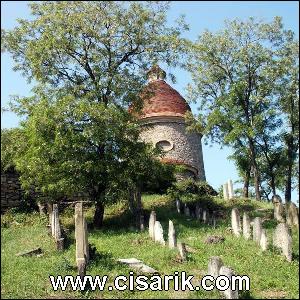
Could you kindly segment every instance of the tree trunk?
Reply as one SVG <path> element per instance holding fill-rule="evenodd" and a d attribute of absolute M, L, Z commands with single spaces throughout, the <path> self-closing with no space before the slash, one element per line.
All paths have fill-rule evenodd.
<path fill-rule="evenodd" d="M 142 230 L 143 226 L 142 221 L 142 211 L 141 194 L 141 189 L 139 185 L 136 188 L 135 192 L 136 206 L 136 220 L 137 228 L 140 230 Z"/>
<path fill-rule="evenodd" d="M 285 201 L 286 203 L 291 201 L 291 197 L 292 181 L 292 167 L 289 161 L 289 167 L 288 165 L 287 171 L 285 183 Z"/>
<path fill-rule="evenodd" d="M 249 196 L 249 188 L 250 176 L 250 172 L 251 171 L 247 170 L 244 178 L 243 196 L 244 198 L 248 198 Z"/>
<path fill-rule="evenodd" d="M 273 172 L 272 170 L 271 181 L 270 183 L 273 195 L 274 197 L 276 194 L 276 190 L 275 181 L 275 177 L 273 173 Z"/>
<path fill-rule="evenodd" d="M 260 185 L 260 179 L 259 170 L 256 161 L 256 155 L 254 143 L 252 139 L 250 138 L 249 137 L 249 142 L 251 157 L 252 166 L 254 175 L 254 180 L 255 192 L 256 200 L 261 200 Z"/>
<path fill-rule="evenodd" d="M 104 203 L 101 201 L 96 201 L 95 207 L 95 211 L 94 215 L 93 224 L 95 228 L 101 228 L 103 226 L 104 208 Z"/>
<path fill-rule="evenodd" d="M 288 161 L 286 162 L 288 163 L 286 176 L 285 183 L 285 201 L 286 203 L 291 201 L 292 180 L 292 176 L 293 158 L 293 141 L 294 140 L 290 139 L 287 144 L 288 149 L 287 150 Z"/>
<path fill-rule="evenodd" d="M 128 199 L 129 201 L 129 209 L 132 214 L 135 215 L 135 195 L 134 190 L 133 188 L 129 188 L 128 194 L 129 196 L 128 195 L 129 199 Z"/>

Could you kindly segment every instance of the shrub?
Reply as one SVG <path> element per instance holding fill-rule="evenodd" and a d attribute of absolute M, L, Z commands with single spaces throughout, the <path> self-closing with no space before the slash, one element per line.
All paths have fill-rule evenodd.
<path fill-rule="evenodd" d="M 193 179 L 187 179 L 175 183 L 172 187 L 168 189 L 168 195 L 174 199 L 179 199 L 184 202 L 195 202 L 199 200 L 201 198 L 208 198 L 211 196 L 215 196 L 219 194 L 206 182 L 204 181 L 197 181 Z"/>

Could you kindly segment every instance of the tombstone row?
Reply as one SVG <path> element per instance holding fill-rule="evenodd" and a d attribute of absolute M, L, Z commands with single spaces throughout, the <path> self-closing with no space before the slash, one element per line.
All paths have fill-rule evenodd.
<path fill-rule="evenodd" d="M 277 224 L 277 226 L 273 234 L 273 245 L 281 250 L 283 254 L 289 262 L 292 260 L 292 241 L 287 224 L 283 223 Z M 237 208 L 233 208 L 231 214 L 231 220 L 232 230 L 234 235 L 239 236 L 242 234 L 245 239 L 249 240 L 251 237 L 251 222 L 248 214 L 244 211 L 242 225 L 241 223 L 240 214 Z M 266 231 L 262 226 L 262 220 L 260 217 L 256 217 L 252 222 L 253 228 L 252 237 L 255 242 L 260 245 L 260 246 L 263 251 L 267 251 L 269 243 Z"/>
<path fill-rule="evenodd" d="M 149 234 L 150 238 L 154 240 L 156 242 L 161 244 L 162 245 L 166 245 L 166 243 L 164 239 L 163 228 L 160 222 L 156 220 L 156 215 L 155 211 L 152 211 L 150 215 L 149 222 Z M 169 219 L 168 236 L 168 247 L 171 249 L 177 248 L 181 257 L 181 258 L 184 262 L 186 259 L 186 250 L 185 243 L 181 242 L 177 242 L 177 238 L 176 233 L 173 222 Z"/>
<path fill-rule="evenodd" d="M 204 208 L 201 207 L 199 203 L 196 203 L 196 206 L 194 210 L 189 207 L 186 203 L 184 205 L 178 198 L 176 201 L 176 208 L 178 213 L 184 213 L 185 216 L 195 218 L 205 224 L 209 224 L 213 226 L 214 228 L 216 227 L 217 219 L 217 212 L 215 211 L 210 212 L 208 209 Z"/>

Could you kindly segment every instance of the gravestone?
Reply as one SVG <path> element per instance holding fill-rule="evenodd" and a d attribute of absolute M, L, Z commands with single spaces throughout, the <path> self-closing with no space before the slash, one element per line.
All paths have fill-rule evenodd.
<path fill-rule="evenodd" d="M 261 234 L 260 245 L 262 250 L 265 251 L 267 250 L 268 246 L 268 240 L 267 236 L 266 229 L 262 229 Z"/>
<path fill-rule="evenodd" d="M 275 203 L 282 203 L 282 200 L 280 196 L 279 195 L 276 195 L 272 196 L 272 202 Z"/>
<path fill-rule="evenodd" d="M 76 261 L 78 269 L 78 273 L 81 277 L 85 276 L 85 272 L 86 266 L 89 260 L 89 253 L 88 236 L 87 225 L 83 212 L 83 204 L 84 203 L 80 202 L 75 204 L 75 228 L 76 250 Z"/>
<path fill-rule="evenodd" d="M 290 263 L 292 260 L 292 239 L 290 234 L 289 231 L 288 225 L 285 223 L 281 223 L 277 225 L 273 235 L 273 245 L 281 250 L 283 254 Z"/>
<path fill-rule="evenodd" d="M 184 204 L 184 212 L 185 216 L 190 217 L 191 216 L 189 206 L 188 208 L 187 204 Z"/>
<path fill-rule="evenodd" d="M 299 218 L 298 209 L 296 205 L 292 202 L 287 205 L 286 203 L 287 210 L 286 208 L 287 214 L 286 218 L 287 220 L 287 224 L 290 226 L 294 226 L 299 227 Z"/>
<path fill-rule="evenodd" d="M 51 229 L 52 235 L 56 243 L 56 246 L 57 250 L 63 250 L 64 248 L 64 238 L 62 238 L 61 228 L 59 218 L 58 210 L 58 206 L 57 204 L 53 204 L 53 208 L 51 214 Z"/>
<path fill-rule="evenodd" d="M 202 217 L 203 223 L 207 224 L 206 223 L 208 222 L 209 214 L 208 216 L 208 212 L 205 208 L 203 211 Z"/>
<path fill-rule="evenodd" d="M 231 284 L 227 290 L 221 292 L 224 294 L 224 295 L 226 299 L 238 299 L 238 290 L 236 286 L 235 290 L 232 290 L 231 285 Z M 223 275 L 227 277 L 230 281 L 230 284 L 232 279 L 232 277 L 234 274 L 233 270 L 230 268 L 226 266 L 222 266 L 220 269 L 219 274 L 220 276 Z"/>
<path fill-rule="evenodd" d="M 149 222 L 149 233 L 150 239 L 151 237 L 154 241 L 155 237 L 155 230 L 154 230 L 156 219 L 156 215 L 155 211 L 152 211 L 150 215 Z"/>
<path fill-rule="evenodd" d="M 178 213 L 180 214 L 181 212 L 181 203 L 179 199 L 176 199 L 176 208 Z"/>
<path fill-rule="evenodd" d="M 170 219 L 169 221 L 168 238 L 169 249 L 170 248 L 176 248 L 177 244 L 176 238 L 176 234 L 174 226 L 172 221 Z"/>
<path fill-rule="evenodd" d="M 142 213 L 140 216 L 140 225 L 139 223 L 140 227 L 140 231 L 144 231 L 145 229 L 144 219 L 144 215 Z"/>
<path fill-rule="evenodd" d="M 230 199 L 229 198 L 228 184 L 226 183 L 224 184 L 223 185 L 223 198 L 226 200 Z"/>
<path fill-rule="evenodd" d="M 259 244 L 260 243 L 262 227 L 262 221 L 260 217 L 256 217 L 253 222 L 253 240 Z"/>
<path fill-rule="evenodd" d="M 274 219 L 278 221 L 279 222 L 285 222 L 283 215 L 284 215 L 284 207 L 282 203 L 280 202 L 274 202 Z"/>
<path fill-rule="evenodd" d="M 243 218 L 243 235 L 246 240 L 250 239 L 251 237 L 251 232 L 250 219 L 247 213 L 245 212 L 244 211 Z"/>
<path fill-rule="evenodd" d="M 213 211 L 212 216 L 212 224 L 213 228 L 216 228 L 217 216 L 217 215 L 216 211 Z"/>
<path fill-rule="evenodd" d="M 201 220 L 201 216 L 202 210 L 198 202 L 196 205 L 196 212 L 195 210 L 196 214 L 196 218 L 197 220 Z"/>
<path fill-rule="evenodd" d="M 241 231 L 240 224 L 240 216 L 239 212 L 237 208 L 233 208 L 231 214 L 231 223 L 233 232 L 236 236 L 240 236 Z"/>
<path fill-rule="evenodd" d="M 217 256 L 212 256 L 214 257 L 210 257 L 208 265 L 208 270 L 207 274 L 213 276 L 215 278 L 219 276 L 220 269 L 223 265 L 222 259 L 221 258 Z"/>
<path fill-rule="evenodd" d="M 130 258 L 128 259 L 118 259 L 117 261 L 127 265 L 131 268 L 143 273 L 147 273 L 152 274 L 158 273 L 158 271 L 151 267 L 147 265 L 146 265 L 141 261 L 135 258 Z"/>
<path fill-rule="evenodd" d="M 163 245 L 165 245 L 165 243 L 163 235 L 163 229 L 160 222 L 158 221 L 155 222 L 154 231 L 154 238 L 155 242 L 157 242 Z"/>
<path fill-rule="evenodd" d="M 232 179 L 228 180 L 228 197 L 229 199 L 233 199 L 234 197 L 234 193 L 232 180 L 230 180 Z"/>
<path fill-rule="evenodd" d="M 181 242 L 178 243 L 178 248 L 180 256 L 182 260 L 182 261 L 186 261 L 187 257 L 186 256 L 187 252 L 186 248 L 185 243 Z"/>

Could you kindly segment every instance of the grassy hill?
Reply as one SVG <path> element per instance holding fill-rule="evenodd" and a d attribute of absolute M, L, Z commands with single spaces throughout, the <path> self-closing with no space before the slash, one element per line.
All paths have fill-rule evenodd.
<path fill-rule="evenodd" d="M 161 274 L 170 275 L 177 271 L 185 271 L 190 275 L 195 275 L 195 281 L 206 275 L 208 260 L 211 256 L 220 256 L 225 265 L 232 267 L 236 274 L 249 276 L 251 280 L 251 290 L 241 294 L 241 298 L 299 298 L 299 232 L 293 229 L 293 262 L 289 263 L 271 246 L 267 252 L 262 252 L 254 242 L 234 237 L 230 231 L 230 212 L 232 207 L 238 207 L 241 214 L 248 210 L 250 217 L 261 216 L 264 220 L 263 227 L 267 229 L 270 242 L 276 222 L 272 218 L 272 205 L 254 200 L 235 200 L 225 203 L 222 199 L 215 198 L 211 204 L 224 210 L 224 218 L 219 220 L 215 229 L 196 220 L 189 219 L 183 215 L 179 215 L 176 211 L 174 202 L 166 196 L 154 195 L 143 195 L 143 205 L 148 214 L 152 210 L 156 211 L 158 220 L 162 223 L 167 240 L 168 219 L 173 220 L 178 239 L 184 242 L 189 246 L 188 261 L 183 263 L 178 260 L 178 252 L 156 244 L 149 238 L 148 231 L 138 233 L 133 227 L 132 218 L 126 209 L 125 202 L 110 206 L 106 211 L 103 230 L 89 230 L 89 242 L 98 249 L 95 259 L 91 261 L 87 269 L 87 275 L 109 275 L 111 284 L 113 276 L 122 275 L 128 275 L 130 270 L 116 261 L 119 258 L 127 258 L 134 257 L 141 260 L 146 264 L 158 270 Z M 37 213 L 27 214 L 8 212 L 1 217 L 2 228 L 1 233 L 2 242 L 1 247 L 1 298 L 42 298 L 46 299 L 57 298 L 154 298 L 219 298 L 220 294 L 216 291 L 208 292 L 202 290 L 198 291 L 130 291 L 97 291 L 75 292 L 70 290 L 66 291 L 53 291 L 49 279 L 49 275 L 76 275 L 73 208 L 67 208 L 61 216 L 62 222 L 68 233 L 67 248 L 62 252 L 56 252 L 53 240 L 47 233 L 46 225 L 48 221 L 46 217 L 40 217 Z M 41 247 L 45 253 L 40 257 L 16 257 L 16 253 L 35 247 Z M 205 239 L 210 235 L 222 235 L 225 239 L 224 243 L 214 244 L 205 244 Z M 85 214 L 89 223 L 92 222 L 93 208 L 86 208 Z"/>

